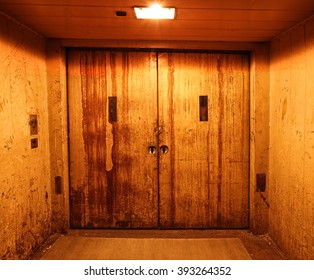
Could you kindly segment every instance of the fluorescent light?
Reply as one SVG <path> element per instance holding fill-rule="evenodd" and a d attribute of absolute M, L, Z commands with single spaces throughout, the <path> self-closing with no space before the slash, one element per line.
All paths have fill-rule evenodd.
<path fill-rule="evenodd" d="M 175 8 L 166 8 L 162 7 L 158 4 L 154 4 L 150 7 L 134 7 L 135 12 L 137 19 L 174 19 L 175 15 Z"/>

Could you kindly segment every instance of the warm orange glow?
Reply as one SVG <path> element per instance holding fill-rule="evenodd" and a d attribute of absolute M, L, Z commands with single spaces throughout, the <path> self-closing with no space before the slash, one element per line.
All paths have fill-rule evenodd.
<path fill-rule="evenodd" d="M 165 8 L 158 4 L 154 4 L 150 7 L 134 7 L 135 12 L 137 19 L 174 19 L 175 15 L 175 8 Z"/>

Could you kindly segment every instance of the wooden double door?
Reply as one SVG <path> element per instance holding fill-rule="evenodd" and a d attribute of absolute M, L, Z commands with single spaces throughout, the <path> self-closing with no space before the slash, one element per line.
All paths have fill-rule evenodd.
<path fill-rule="evenodd" d="M 249 211 L 249 55 L 242 53 L 201 53 L 134 51 L 121 51 L 94 49 L 69 49 L 68 54 L 68 91 L 69 113 L 70 169 L 70 212 L 71 228 L 248 228 Z"/>

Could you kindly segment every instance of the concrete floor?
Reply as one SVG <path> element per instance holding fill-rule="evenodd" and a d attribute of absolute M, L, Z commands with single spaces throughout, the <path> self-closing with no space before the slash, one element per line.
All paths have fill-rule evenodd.
<path fill-rule="evenodd" d="M 73 236 L 117 238 L 184 238 L 239 238 L 248 252 L 252 260 L 287 260 L 288 258 L 272 240 L 268 235 L 258 235 L 260 236 L 253 235 L 249 230 L 71 230 L 65 235 Z M 58 238 L 63 235 L 59 234 L 53 234 L 38 251 L 34 252 L 30 259 L 34 260 L 36 259 L 40 259 L 44 252 L 49 249 Z"/>

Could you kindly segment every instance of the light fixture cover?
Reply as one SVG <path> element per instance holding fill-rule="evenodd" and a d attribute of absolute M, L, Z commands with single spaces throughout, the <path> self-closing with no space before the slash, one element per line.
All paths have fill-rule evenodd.
<path fill-rule="evenodd" d="M 137 19 L 174 19 L 175 15 L 175 8 L 171 7 L 162 7 L 158 4 L 155 4 L 150 7 L 134 7 L 134 9 Z"/>

